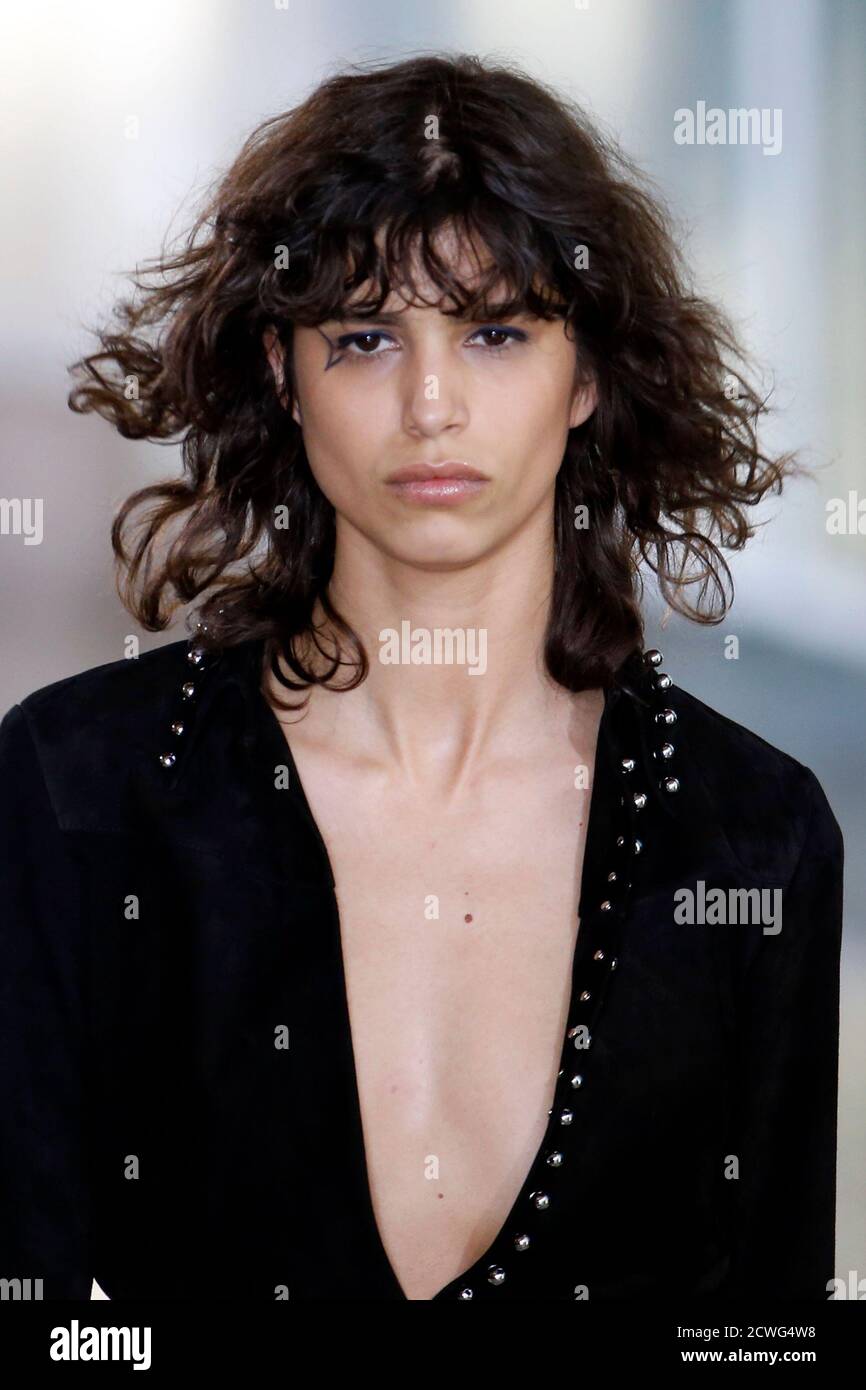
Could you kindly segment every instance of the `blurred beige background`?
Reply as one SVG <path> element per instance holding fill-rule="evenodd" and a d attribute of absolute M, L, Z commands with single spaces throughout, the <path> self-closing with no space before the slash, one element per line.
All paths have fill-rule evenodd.
<path fill-rule="evenodd" d="M 773 519 L 742 557 L 731 557 L 738 598 L 725 624 L 708 630 L 666 620 L 648 592 L 648 640 L 661 648 L 673 680 L 814 768 L 845 834 L 847 854 L 841 1073 L 837 1274 L 866 1273 L 865 965 L 864 904 L 866 621 L 866 533 L 828 534 L 827 503 L 866 495 L 863 469 L 866 174 L 864 111 L 866 8 L 859 0 L 611 0 L 468 0 L 431 5 L 412 0 L 183 0 L 154 0 L 145 8 L 91 0 L 72 6 L 49 2 L 6 5 L 0 46 L 2 178 L 2 437 L 0 498 L 42 501 L 42 536 L 34 545 L 7 518 L 0 539 L 3 588 L 1 710 L 42 684 L 122 656 L 124 636 L 137 630 L 115 595 L 108 528 L 117 505 L 134 488 L 179 469 L 179 450 L 124 441 L 103 422 L 68 412 L 66 365 L 93 345 L 83 328 L 106 314 L 128 269 L 157 254 L 164 237 L 182 232 L 199 195 L 259 120 L 292 104 L 342 62 L 442 48 L 510 58 L 583 103 L 655 179 L 681 224 L 702 291 L 718 298 L 739 318 L 746 342 L 774 372 L 782 415 L 765 439 L 769 447 L 801 447 L 821 471 L 771 502 L 762 515 Z M 674 140 L 674 111 L 705 105 L 782 111 L 782 150 L 770 156 L 754 145 L 679 145 Z M 166 635 L 141 634 L 143 649 L 185 635 L 180 623 Z M 741 640 L 739 661 L 722 659 L 723 641 L 733 633 Z M 775 697 L 780 686 L 790 694 L 785 710 Z"/>

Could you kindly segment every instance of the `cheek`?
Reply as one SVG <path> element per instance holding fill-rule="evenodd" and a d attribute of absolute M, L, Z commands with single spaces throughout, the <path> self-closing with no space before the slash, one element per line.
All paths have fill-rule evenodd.
<path fill-rule="evenodd" d="M 322 441 L 330 441 L 335 445 L 358 434 L 369 433 L 381 415 L 384 404 L 381 393 L 369 379 L 364 383 L 365 367 L 352 367 L 342 363 L 325 371 L 321 364 L 304 374 L 300 392 L 303 405 L 304 425 Z"/>
<path fill-rule="evenodd" d="M 497 434 L 508 445 L 528 452 L 541 463 L 540 455 L 548 453 L 556 456 L 546 461 L 558 469 L 569 427 L 569 420 L 574 394 L 574 364 L 543 360 L 533 370 L 516 374 L 490 402 L 489 417 L 494 423 Z"/>
<path fill-rule="evenodd" d="M 365 488 L 367 479 L 378 455 L 376 443 L 380 436 L 381 426 L 369 421 L 362 406 L 353 407 L 351 399 L 343 393 L 321 392 L 306 398 L 303 410 L 303 437 L 310 468 L 319 487 L 332 504 L 338 507 Z"/>
<path fill-rule="evenodd" d="M 357 494 L 377 456 L 377 442 L 381 437 L 382 424 L 381 413 L 371 409 L 371 393 L 359 379 L 362 373 L 338 367 L 325 371 L 326 354 L 318 341 L 310 339 L 309 343 L 302 340 L 296 346 L 296 380 L 299 404 L 301 408 L 304 444 L 311 471 L 320 489 L 335 507 Z"/>

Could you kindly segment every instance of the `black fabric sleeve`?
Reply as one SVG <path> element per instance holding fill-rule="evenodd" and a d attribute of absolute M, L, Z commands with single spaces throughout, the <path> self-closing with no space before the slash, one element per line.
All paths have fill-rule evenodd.
<path fill-rule="evenodd" d="M 14 1281 L 4 1285 L 6 1298 L 28 1297 L 40 1296 L 47 1299 L 90 1299 L 92 1277 L 88 1247 L 90 1219 L 85 1110 L 87 944 L 83 919 L 81 878 L 68 837 L 58 825 L 24 710 L 16 703 L 0 722 L 0 1280 Z"/>
<path fill-rule="evenodd" d="M 794 794 L 805 799 L 806 829 L 796 868 L 782 894 L 782 930 L 776 935 L 762 934 L 741 980 L 735 1036 L 732 1152 L 739 1160 L 739 1178 L 733 1178 L 732 1264 L 721 1295 L 826 1300 L 831 1296 L 827 1283 L 834 1277 L 840 966 L 843 892 L 843 843 L 841 831 L 818 780 L 810 770 L 802 766 L 803 781 Z"/>

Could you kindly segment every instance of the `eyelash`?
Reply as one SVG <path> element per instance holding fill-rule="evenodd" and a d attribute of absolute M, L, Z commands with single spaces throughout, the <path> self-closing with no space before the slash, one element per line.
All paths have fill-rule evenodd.
<path fill-rule="evenodd" d="M 365 361 L 374 360 L 388 354 L 380 352 L 351 352 L 347 350 L 356 341 L 370 337 L 381 338 L 389 338 L 389 334 L 376 330 L 367 330 L 343 335 L 338 338 L 335 345 L 337 349 L 343 350 L 343 356 L 335 360 Z M 506 333 L 509 341 L 496 346 L 485 345 L 485 351 L 490 355 L 498 356 L 511 351 L 508 342 L 526 343 L 529 335 L 519 329 L 490 324 L 480 327 L 472 334 L 472 338 L 481 333 Z"/>

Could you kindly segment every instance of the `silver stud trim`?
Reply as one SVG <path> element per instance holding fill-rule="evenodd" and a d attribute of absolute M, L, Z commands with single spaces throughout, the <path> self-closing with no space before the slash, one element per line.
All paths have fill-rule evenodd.
<path fill-rule="evenodd" d="M 643 653 L 644 662 L 654 671 L 649 680 L 655 692 L 667 691 L 672 685 L 672 680 L 665 672 L 657 670 L 662 661 L 662 654 L 654 648 Z M 576 1113 L 567 1105 L 554 1106 L 548 1110 L 549 1123 L 557 1123 L 561 1129 L 573 1126 Z M 626 873 L 609 872 L 606 882 L 616 886 L 617 901 L 633 888 L 626 858 Z M 619 798 L 620 807 L 641 811 L 647 806 L 649 799 L 646 791 L 632 792 L 628 799 L 623 794 Z M 587 1036 L 583 1037 L 585 1024 L 570 1026 L 565 1036 L 583 1053 L 592 1040 Z M 557 1086 L 562 1082 L 575 1092 L 583 1087 L 585 1078 L 581 1072 L 569 1075 L 562 1066 L 557 1073 Z M 608 969 L 612 974 L 618 967 L 618 957 L 607 950 L 599 948 L 592 951 L 591 958 L 596 964 L 609 960 Z M 667 706 L 653 711 L 652 718 L 656 724 L 671 726 L 677 722 L 676 712 Z M 556 1147 L 544 1155 L 546 1169 L 558 1169 L 565 1164 L 566 1153 Z M 529 1193 L 529 1198 L 536 1210 L 548 1210 L 551 1199 L 546 1191 L 536 1189 Z M 486 1270 L 487 1281 L 498 1287 L 505 1281 L 506 1272 L 501 1264 L 492 1264 Z M 667 763 L 674 755 L 675 745 L 666 740 L 651 754 L 655 760 Z M 513 1247 L 517 1252 L 530 1248 L 532 1238 L 524 1232 L 513 1232 L 510 1238 Z M 676 776 L 668 776 L 656 784 L 665 792 L 674 793 L 679 790 L 680 782 Z M 625 757 L 619 761 L 623 774 L 632 774 L 638 766 L 638 759 Z M 581 988 L 577 996 L 579 1004 L 589 1004 L 595 996 L 595 990 Z M 630 838 L 631 856 L 636 857 L 644 850 L 644 842 L 638 838 Z M 599 902 L 599 912 L 612 915 L 615 903 L 610 898 Z M 627 846 L 627 834 L 619 834 L 616 839 L 616 849 L 625 850 Z M 460 1298 L 471 1298 L 474 1292 L 466 1285 L 460 1292 Z M 556 1121 L 552 1118 L 556 1109 Z"/>
<path fill-rule="evenodd" d="M 194 637 L 190 642 L 185 656 L 186 662 L 200 672 L 206 670 L 208 665 L 205 659 L 207 654 L 205 649 L 198 645 Z M 187 721 L 182 718 L 174 718 L 168 727 L 173 738 L 181 738 L 187 731 Z M 197 688 L 193 680 L 185 680 L 180 687 L 180 697 L 185 702 L 189 702 L 195 697 Z M 174 752 L 163 752 L 157 757 L 162 768 L 169 769 L 175 766 L 178 758 Z M 206 626 L 199 622 L 196 630 L 206 631 Z"/>

